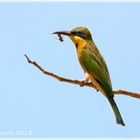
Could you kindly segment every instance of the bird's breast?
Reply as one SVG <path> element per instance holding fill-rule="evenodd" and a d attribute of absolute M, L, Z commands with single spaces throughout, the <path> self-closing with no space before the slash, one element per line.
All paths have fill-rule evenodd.
<path fill-rule="evenodd" d="M 78 44 L 76 49 L 77 51 L 77 56 L 80 64 L 84 71 L 86 72 L 86 70 L 83 64 L 83 60 L 85 59 L 84 56 L 84 54 L 86 50 L 86 44 L 84 43 L 80 44 Z"/>
<path fill-rule="evenodd" d="M 80 58 L 86 47 L 86 43 L 82 42 L 84 43 L 78 43 L 76 48 L 77 50 L 77 55 L 79 59 L 80 59 Z"/>

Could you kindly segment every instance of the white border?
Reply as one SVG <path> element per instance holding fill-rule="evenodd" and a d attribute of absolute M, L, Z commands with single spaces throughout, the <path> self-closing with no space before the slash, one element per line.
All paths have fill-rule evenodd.
<path fill-rule="evenodd" d="M 6 2 L 133 2 L 131 3 L 136 2 L 140 2 L 140 0 L 0 0 L 0 3 L 3 2 L 1 3 Z M 122 139 L 118 138 L 101 138 L 103 139 L 97 138 L 14 138 L 10 137 L 12 138 L 0 138 L 0 140 L 12 140 L 10 139 L 15 140 L 19 139 L 24 140 L 35 140 L 33 139 L 38 140 L 128 140 L 127 138 L 120 138 Z M 135 140 L 140 140 L 139 138 L 129 138 L 129 140 L 132 140 L 130 139 Z"/>
<path fill-rule="evenodd" d="M 140 140 L 139 138 L 21 138 L 18 137 L 14 138 L 0 138 L 0 140 Z"/>
<path fill-rule="evenodd" d="M 140 2 L 140 0 L 0 0 L 0 2 Z"/>
<path fill-rule="evenodd" d="M 18 138 L 0 138 L 0 140 L 140 140 L 139 138 L 20 138 L 16 137 Z"/>

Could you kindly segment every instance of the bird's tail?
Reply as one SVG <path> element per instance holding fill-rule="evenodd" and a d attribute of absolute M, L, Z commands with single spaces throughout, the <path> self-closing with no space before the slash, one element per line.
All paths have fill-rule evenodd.
<path fill-rule="evenodd" d="M 122 118 L 118 108 L 113 98 L 114 97 L 108 97 L 108 99 L 110 103 L 116 117 L 116 121 L 118 125 L 119 124 L 123 126 L 125 126 L 125 125 Z"/>

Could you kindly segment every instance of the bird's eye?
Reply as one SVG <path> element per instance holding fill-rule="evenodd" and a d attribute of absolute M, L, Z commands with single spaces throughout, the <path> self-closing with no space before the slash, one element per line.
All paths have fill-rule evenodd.
<path fill-rule="evenodd" d="M 80 35 L 78 36 L 82 35 L 82 31 L 78 30 L 77 33 L 77 35 Z"/>
<path fill-rule="evenodd" d="M 83 34 L 84 33 L 80 30 L 75 30 L 71 32 L 73 35 L 82 36 Z"/>

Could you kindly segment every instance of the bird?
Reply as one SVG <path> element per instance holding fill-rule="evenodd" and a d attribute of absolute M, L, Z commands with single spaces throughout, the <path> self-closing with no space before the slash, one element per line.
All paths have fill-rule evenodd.
<path fill-rule="evenodd" d="M 106 97 L 110 104 L 115 115 L 117 124 L 119 124 L 123 126 L 125 126 L 125 124 L 121 116 L 120 112 L 114 99 L 114 96 L 111 82 L 110 75 L 108 70 L 107 65 L 103 57 L 100 52 L 96 46 L 94 42 L 91 34 L 88 28 L 80 26 L 73 29 L 69 31 L 57 31 L 52 34 L 56 34 L 60 36 L 60 35 L 64 35 L 69 37 L 75 45 L 78 58 L 80 64 L 84 72 L 84 81 L 86 82 L 91 81 L 96 90 L 99 91 Z"/>

